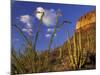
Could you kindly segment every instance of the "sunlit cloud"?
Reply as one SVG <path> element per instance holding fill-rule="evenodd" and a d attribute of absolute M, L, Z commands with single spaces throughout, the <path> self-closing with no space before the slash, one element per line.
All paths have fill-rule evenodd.
<path fill-rule="evenodd" d="M 42 15 L 45 11 L 46 10 L 41 7 L 38 7 L 36 10 L 36 17 L 40 20 Z M 40 12 L 40 13 L 39 14 L 39 12 Z"/>
<path fill-rule="evenodd" d="M 24 32 L 26 32 L 30 35 L 32 35 L 32 21 L 31 23 L 32 17 L 29 15 L 24 15 L 20 16 L 20 21 L 25 24 L 25 27 L 21 30 Z"/>
<path fill-rule="evenodd" d="M 53 32 L 54 30 L 54 28 L 49 28 L 48 27 L 47 32 Z"/>
<path fill-rule="evenodd" d="M 44 25 L 49 26 L 54 26 L 56 23 L 56 17 L 57 15 L 55 10 L 54 9 L 50 9 L 49 11 L 49 9 L 45 9 L 41 7 L 37 7 L 36 12 L 40 12 L 42 13 L 36 13 L 36 15 L 37 19 L 41 20 L 40 19 L 43 13 L 42 12 L 44 12 L 43 21 Z"/>
<path fill-rule="evenodd" d="M 31 16 L 27 15 L 22 15 L 21 17 L 20 15 L 20 20 L 21 22 L 26 24 L 28 28 L 31 28 L 32 27 L 31 20 Z"/>
<path fill-rule="evenodd" d="M 26 32 L 30 35 L 32 35 L 32 29 L 24 28 L 21 30 L 24 32 Z"/>
<path fill-rule="evenodd" d="M 44 36 L 48 38 L 52 36 L 52 34 L 46 34 L 46 35 Z M 58 35 L 56 34 L 53 36 L 56 37 Z"/>
<path fill-rule="evenodd" d="M 54 35 L 57 36 L 57 34 Z"/>
<path fill-rule="evenodd" d="M 51 36 L 51 34 L 47 34 L 44 36 L 49 37 Z"/>

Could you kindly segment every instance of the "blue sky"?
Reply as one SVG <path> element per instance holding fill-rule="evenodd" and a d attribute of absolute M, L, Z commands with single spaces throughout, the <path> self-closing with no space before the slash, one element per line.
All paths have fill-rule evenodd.
<path fill-rule="evenodd" d="M 48 20 L 52 20 L 49 22 L 51 24 L 50 22 L 52 21 L 52 24 L 55 19 L 55 11 L 56 13 L 59 9 L 61 13 L 61 16 L 59 18 L 59 23 L 60 23 L 64 20 L 68 20 L 72 22 L 71 24 L 64 24 L 64 26 L 62 28 L 58 29 L 55 35 L 54 40 L 52 46 L 52 48 L 57 47 L 63 45 L 63 44 L 67 39 L 67 35 L 66 37 L 65 31 L 69 31 L 70 35 L 72 36 L 74 32 L 72 31 L 76 29 L 75 28 L 76 23 L 80 16 L 84 15 L 86 13 L 95 9 L 97 7 L 93 6 L 83 5 L 79 5 L 63 4 L 47 3 L 31 2 L 26 2 L 16 1 L 12 3 L 12 9 L 11 13 L 12 12 L 11 16 L 12 24 L 16 24 L 16 25 L 20 26 L 20 27 L 23 31 L 26 36 L 29 37 L 30 35 L 31 29 L 32 31 L 32 36 L 31 34 L 32 38 L 33 36 L 32 41 L 34 41 L 34 37 L 36 33 L 38 27 L 39 21 L 39 20 L 34 13 L 38 7 L 42 7 L 48 14 L 48 11 L 50 11 L 49 15 L 47 14 L 48 15 L 50 19 Z M 48 49 L 48 44 L 50 40 L 50 37 L 53 32 L 54 23 L 53 25 L 45 25 L 48 23 L 48 21 L 45 22 L 46 19 L 44 17 L 44 22 L 42 24 L 40 28 L 41 28 L 40 31 L 39 36 L 36 47 L 38 51 L 39 50 L 40 51 Z M 21 35 L 20 37 L 20 35 L 16 29 L 17 28 L 12 27 L 12 42 L 13 46 L 17 49 L 15 50 L 22 49 L 24 47 L 25 41 Z M 26 23 L 26 19 L 24 22 L 23 20 L 23 16 L 26 17 L 27 17 L 28 21 Z M 26 25 L 30 25 L 32 27 L 28 28 L 30 27 Z"/>

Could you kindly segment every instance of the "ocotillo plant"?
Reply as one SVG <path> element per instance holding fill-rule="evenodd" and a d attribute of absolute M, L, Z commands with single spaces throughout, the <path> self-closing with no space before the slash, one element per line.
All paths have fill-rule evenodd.
<path fill-rule="evenodd" d="M 49 52 L 53 41 L 53 39 L 56 33 L 58 27 L 60 30 L 61 28 L 65 23 L 69 23 L 70 24 L 72 22 L 65 20 L 59 25 L 58 23 L 59 21 L 58 22 L 59 18 L 59 15 L 60 17 L 59 12 L 57 12 L 56 21 L 55 28 L 54 26 L 54 31 L 50 39 L 49 45 L 48 48 Z"/>
<path fill-rule="evenodd" d="M 70 23 L 72 22 L 65 20 L 67 21 L 63 21 L 60 25 L 58 24 L 59 20 L 59 17 L 61 13 L 57 12 L 56 15 L 56 23 L 54 29 L 54 31 L 51 36 L 48 48 L 48 50 L 50 53 L 51 46 L 54 39 L 54 37 L 57 31 L 57 28 L 61 28 L 65 23 Z M 60 48 L 60 52 L 59 56 L 62 56 L 62 52 Z M 49 55 L 49 53 L 47 54 Z M 49 57 L 48 56 L 48 58 L 49 58 Z"/>
<path fill-rule="evenodd" d="M 33 47 L 32 47 L 32 42 L 30 41 L 30 39 L 27 38 L 27 36 L 24 35 L 23 31 L 20 29 L 20 27 L 17 26 L 17 25 L 12 25 L 17 28 L 18 32 L 20 32 L 21 34 L 24 38 L 27 44 L 28 47 L 26 47 L 26 52 L 24 53 L 24 55 L 22 55 L 23 56 L 23 61 L 20 61 L 20 60 L 22 57 L 20 57 L 20 59 L 18 58 L 18 61 L 19 61 L 24 64 L 22 65 L 23 67 L 21 68 L 21 66 L 19 66 L 19 70 L 17 70 L 18 73 L 26 73 L 24 72 L 25 70 L 28 70 L 27 68 L 25 68 L 25 66 L 23 66 L 24 65 L 26 64 L 27 67 L 27 62 L 28 62 L 29 65 L 31 66 L 31 70 L 29 69 L 31 73 L 33 72 L 34 73 L 34 72 L 40 72 L 42 68 L 42 66 L 44 67 L 44 65 L 41 66 L 38 66 L 41 65 L 42 62 L 41 58 L 38 55 L 36 51 L 36 43 L 37 43 L 38 37 L 39 36 L 39 32 L 40 32 L 40 27 L 42 23 L 42 19 L 44 14 L 43 12 L 41 17 L 39 25 L 38 25 L 38 29 L 36 33 L 35 40 Z M 20 68 L 22 69 L 22 68 L 24 68 L 24 71 L 20 70 Z M 17 63 L 17 62 L 15 63 L 16 66 L 16 63 L 17 63 L 18 65 L 21 65 L 20 63 Z M 12 55 L 13 58 L 16 59 L 16 61 L 17 61 L 17 59 Z M 37 12 L 37 13 L 41 13 L 41 12 Z M 25 64 L 25 61 L 27 61 Z M 17 54 L 15 56 L 17 56 Z M 48 58 L 45 58 L 48 59 Z M 26 60 L 24 61 L 24 60 Z M 43 63 L 44 64 L 44 62 Z M 27 59 L 27 60 L 26 59 Z M 45 65 L 46 66 L 46 65 Z M 48 65 L 47 65 L 48 66 Z"/>
<path fill-rule="evenodd" d="M 39 34 L 40 30 L 40 27 L 42 23 L 43 15 L 44 17 L 44 12 L 35 12 L 37 13 L 41 13 L 42 14 L 40 20 L 40 22 L 38 26 L 38 30 L 37 30 L 34 43 L 33 50 L 36 50 L 36 46 Z"/>
<path fill-rule="evenodd" d="M 71 49 L 72 49 L 71 45 L 71 41 L 69 36 L 69 32 L 67 32 L 67 36 L 68 40 L 67 44 L 69 57 L 70 61 L 70 65 L 75 69 L 75 66 L 73 58 Z"/>
<path fill-rule="evenodd" d="M 72 38 L 73 39 L 72 41 L 69 37 L 69 32 L 67 32 L 68 40 L 67 46 L 68 48 L 69 57 L 70 61 L 70 67 L 71 65 L 72 69 L 77 70 L 77 69 L 81 69 L 81 68 L 85 63 L 87 56 L 87 51 L 86 53 L 84 48 L 82 48 L 82 43 L 81 45 L 82 41 L 81 36 L 82 38 L 82 36 L 80 32 L 78 35 L 75 33 Z M 75 40 L 79 39 L 78 40 L 78 41 Z M 73 46 L 72 47 L 72 45 L 73 45 Z"/>
<path fill-rule="evenodd" d="M 35 52 L 35 58 L 34 56 L 35 59 L 39 58 L 36 51 L 36 46 L 39 34 L 40 30 L 40 27 L 42 23 L 43 15 L 44 17 L 44 12 L 35 12 L 37 13 L 41 13 L 42 14 L 40 20 L 40 22 L 38 26 L 38 30 L 37 30 L 34 43 L 33 48 L 33 49 Z M 34 66 L 35 70 L 35 72 L 37 72 L 36 67 L 36 60 L 34 60 L 35 64 Z"/>
<path fill-rule="evenodd" d="M 27 35 L 26 37 L 24 33 L 18 25 L 11 25 L 14 26 L 16 28 L 21 35 L 25 40 L 27 45 L 28 45 L 27 48 L 28 46 L 27 51 L 28 56 L 31 56 L 33 54 L 32 49 L 32 42 L 31 41 L 33 40 L 28 39 Z M 15 59 L 14 55 L 12 55 L 13 58 Z M 15 54 L 16 57 L 18 55 L 16 54 Z M 27 59 L 30 60 L 30 58 Z M 31 37 L 30 35 L 29 37 Z M 20 63 L 19 65 L 21 65 Z M 28 55 L 28 53 L 29 53 L 29 54 Z M 30 53 L 31 53 L 31 54 L 30 55 Z M 19 60 L 20 60 L 20 59 L 19 58 Z M 16 63 L 16 62 L 15 61 L 15 63 Z M 21 61 L 21 63 L 22 63 L 22 62 Z M 32 67 L 32 69 L 33 69 L 33 68 Z M 20 71 L 19 70 L 19 72 L 20 72 Z"/>

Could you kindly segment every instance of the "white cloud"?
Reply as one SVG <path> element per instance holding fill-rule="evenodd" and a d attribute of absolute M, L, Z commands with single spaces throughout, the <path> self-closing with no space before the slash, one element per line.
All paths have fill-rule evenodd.
<path fill-rule="evenodd" d="M 30 19 L 30 16 L 28 15 L 24 15 L 20 16 L 20 21 L 24 23 L 29 23 Z"/>
<path fill-rule="evenodd" d="M 49 36 L 50 38 L 52 34 L 47 34 L 44 36 L 48 38 Z M 53 35 L 56 36 L 57 36 L 57 34 Z"/>
<path fill-rule="evenodd" d="M 31 20 L 31 16 L 29 15 L 22 15 L 21 17 L 20 15 L 20 20 L 21 22 L 26 24 L 27 28 L 31 28 L 32 27 Z"/>
<path fill-rule="evenodd" d="M 41 7 L 38 7 L 36 10 L 36 17 L 40 20 L 43 13 L 44 12 L 46 11 Z M 39 12 L 41 13 L 38 13 Z"/>
<path fill-rule="evenodd" d="M 55 25 L 56 23 L 56 13 L 54 9 L 50 9 L 49 11 L 49 9 L 45 9 L 41 7 L 37 7 L 36 11 L 39 12 L 44 12 L 43 21 L 44 25 L 49 26 Z M 41 20 L 40 19 L 42 15 L 42 13 L 36 13 L 36 14 L 37 19 Z"/>
<path fill-rule="evenodd" d="M 54 30 L 54 28 L 49 28 L 48 27 L 47 32 L 53 32 Z"/>
<path fill-rule="evenodd" d="M 21 30 L 24 32 L 26 32 L 30 35 L 32 35 L 32 22 L 31 24 L 32 17 L 29 15 L 23 15 L 21 16 L 20 17 L 20 21 L 23 23 L 25 23 L 25 27 Z"/>
<path fill-rule="evenodd" d="M 31 29 L 25 28 L 23 28 L 22 31 L 25 32 L 26 32 L 30 35 L 32 35 L 32 29 L 30 28 Z"/>
<path fill-rule="evenodd" d="M 51 34 L 47 34 L 44 36 L 49 37 L 51 36 Z"/>
<path fill-rule="evenodd" d="M 55 10 L 53 9 L 49 10 L 52 12 L 55 12 Z"/>
<path fill-rule="evenodd" d="M 54 35 L 57 36 L 57 34 Z"/>

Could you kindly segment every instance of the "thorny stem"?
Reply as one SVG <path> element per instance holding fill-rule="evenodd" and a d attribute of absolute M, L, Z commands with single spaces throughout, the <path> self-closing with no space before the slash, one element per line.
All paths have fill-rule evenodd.
<path fill-rule="evenodd" d="M 36 46 L 39 34 L 40 30 L 40 27 L 42 23 L 43 15 L 44 17 L 44 12 L 42 12 L 42 14 L 39 25 L 38 26 L 38 30 L 37 30 L 34 43 L 33 50 L 36 50 Z"/>
<path fill-rule="evenodd" d="M 37 72 L 36 68 L 37 68 L 36 64 L 36 60 L 35 60 L 38 56 L 37 57 L 36 46 L 37 42 L 40 30 L 40 27 L 42 23 L 43 15 L 44 17 L 44 12 L 41 12 L 42 14 L 39 25 L 38 24 L 38 29 L 36 33 L 34 44 L 33 48 L 35 56 L 34 54 L 34 59 L 35 57 L 34 61 L 35 65 L 34 66 L 35 72 Z M 34 71 L 34 70 L 33 69 L 33 71 Z"/>
<path fill-rule="evenodd" d="M 72 23 L 69 21 L 63 21 L 58 27 L 58 19 L 59 17 L 57 15 L 56 23 L 53 34 L 52 35 L 50 39 L 49 47 L 48 48 L 48 49 L 50 53 L 51 44 L 52 46 L 53 39 L 56 33 L 57 29 L 57 28 L 61 28 L 65 23 Z"/>

